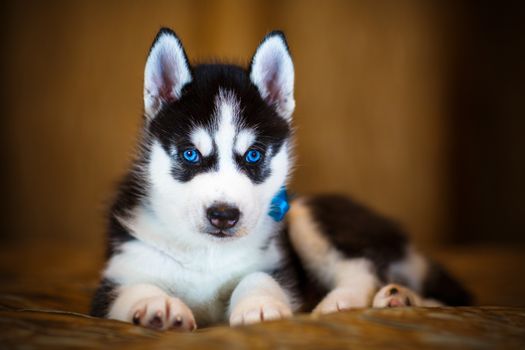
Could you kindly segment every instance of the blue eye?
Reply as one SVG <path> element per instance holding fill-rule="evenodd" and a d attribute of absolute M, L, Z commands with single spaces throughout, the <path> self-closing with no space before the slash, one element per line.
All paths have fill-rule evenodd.
<path fill-rule="evenodd" d="M 199 152 L 195 149 L 194 148 L 191 148 L 184 150 L 183 155 L 184 159 L 188 162 L 194 164 L 199 162 L 200 160 L 200 156 Z"/>
<path fill-rule="evenodd" d="M 244 158 L 247 163 L 254 164 L 260 161 L 262 157 L 262 155 L 260 151 L 253 149 L 251 149 L 247 151 Z"/>

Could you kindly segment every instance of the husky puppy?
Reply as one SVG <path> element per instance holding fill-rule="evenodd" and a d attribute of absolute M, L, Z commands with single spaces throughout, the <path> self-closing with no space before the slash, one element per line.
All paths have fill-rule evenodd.
<path fill-rule="evenodd" d="M 231 326 L 289 317 L 295 312 L 328 313 L 346 309 L 374 306 L 379 307 L 450 305 L 469 304 L 469 295 L 444 270 L 418 253 L 397 225 L 345 197 L 329 195 L 298 198 L 288 203 L 285 189 L 293 164 L 292 115 L 294 108 L 294 67 L 284 35 L 277 31 L 269 33 L 259 45 L 247 69 L 232 65 L 215 64 L 191 65 L 178 37 L 170 29 L 162 29 L 154 41 L 145 65 L 144 88 L 144 105 L 145 115 L 138 154 L 122 183 L 109 214 L 107 263 L 92 303 L 92 315 L 130 322 L 151 328 L 190 330 L 227 321 Z"/>

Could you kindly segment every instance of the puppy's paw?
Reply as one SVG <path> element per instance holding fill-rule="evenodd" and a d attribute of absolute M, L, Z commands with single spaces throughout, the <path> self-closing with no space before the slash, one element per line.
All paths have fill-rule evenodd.
<path fill-rule="evenodd" d="M 387 307 L 391 308 L 395 307 L 418 306 L 422 306 L 423 303 L 422 300 L 416 293 L 409 289 L 396 284 L 390 284 L 380 289 L 376 294 L 373 301 L 373 307 L 383 308 Z"/>
<path fill-rule="evenodd" d="M 324 299 L 318 304 L 312 312 L 313 315 L 333 313 L 354 308 L 358 308 L 367 307 L 369 304 L 369 295 L 353 288 L 340 287 L 335 289 L 326 295 Z"/>
<path fill-rule="evenodd" d="M 139 301 L 132 307 L 129 321 L 145 327 L 160 330 L 169 330 L 167 329 L 186 331 L 192 331 L 196 329 L 196 323 L 193 315 L 191 311 L 180 299 L 167 296 L 156 296 L 154 297 L 144 298 Z"/>
<path fill-rule="evenodd" d="M 270 297 L 249 297 L 239 302 L 232 311 L 230 317 L 230 326 L 247 325 L 257 323 L 264 321 L 277 320 L 293 316 L 292 315 L 292 310 L 287 304 L 277 299 Z"/>

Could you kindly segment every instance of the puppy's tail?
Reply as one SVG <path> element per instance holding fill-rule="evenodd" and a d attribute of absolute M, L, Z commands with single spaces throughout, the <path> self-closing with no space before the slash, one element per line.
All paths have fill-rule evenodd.
<path fill-rule="evenodd" d="M 423 289 L 422 293 L 425 298 L 428 298 L 438 300 L 449 306 L 468 306 L 473 304 L 473 295 L 463 287 L 444 267 L 433 261 L 429 261 L 428 270 L 423 285 Z"/>

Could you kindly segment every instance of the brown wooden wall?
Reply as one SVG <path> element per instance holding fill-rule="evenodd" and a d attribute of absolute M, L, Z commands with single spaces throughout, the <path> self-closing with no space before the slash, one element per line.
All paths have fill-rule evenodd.
<path fill-rule="evenodd" d="M 464 156 L 454 158 L 458 135 L 450 103 L 451 74 L 462 74 L 456 53 L 461 47 L 456 30 L 466 14 L 457 6 L 418 1 L 218 1 L 14 1 L 2 4 L 2 115 L 1 122 L 3 217 L 4 234 L 12 238 L 52 236 L 100 244 L 103 236 L 103 213 L 114 184 L 129 162 L 140 121 L 142 108 L 142 75 L 147 51 L 156 32 L 162 26 L 172 27 L 182 39 L 191 60 L 200 61 L 216 57 L 243 64 L 248 61 L 261 38 L 271 29 L 280 28 L 286 32 L 296 65 L 296 114 L 298 161 L 292 188 L 301 193 L 332 191 L 344 192 L 397 219 L 408 228 L 419 243 L 426 245 L 451 241 L 450 233 L 462 231 L 458 225 L 457 176 L 453 165 Z"/>

